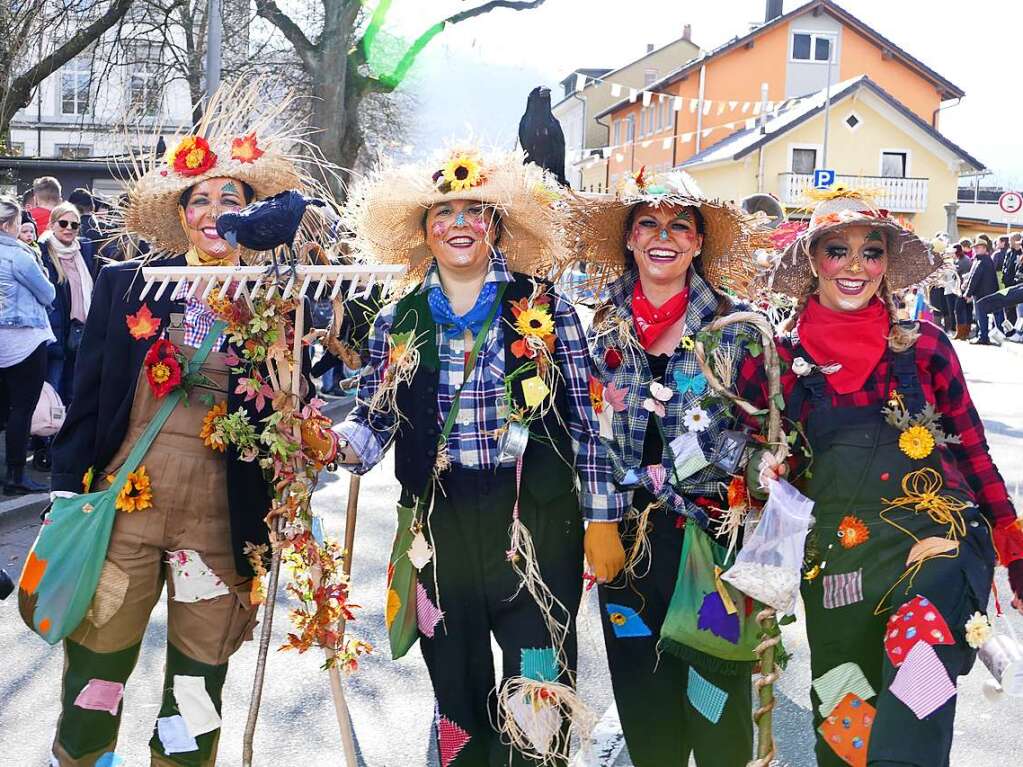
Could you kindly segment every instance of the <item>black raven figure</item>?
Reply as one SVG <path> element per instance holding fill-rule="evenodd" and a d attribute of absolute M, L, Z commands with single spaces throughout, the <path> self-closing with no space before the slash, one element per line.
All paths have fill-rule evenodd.
<path fill-rule="evenodd" d="M 532 162 L 549 171 L 562 186 L 570 186 L 565 174 L 565 163 L 566 155 L 564 134 L 560 122 L 552 115 L 550 89 L 541 86 L 533 89 L 528 96 L 526 110 L 520 121 L 519 128 L 519 143 L 525 152 L 527 162 Z"/>
<path fill-rule="evenodd" d="M 254 251 L 271 251 L 281 246 L 292 247 L 305 212 L 309 205 L 324 207 L 324 201 L 314 198 L 307 198 L 297 191 L 289 190 L 249 205 L 238 212 L 223 213 L 217 218 L 216 227 L 219 234 L 233 247 L 240 245 Z"/>

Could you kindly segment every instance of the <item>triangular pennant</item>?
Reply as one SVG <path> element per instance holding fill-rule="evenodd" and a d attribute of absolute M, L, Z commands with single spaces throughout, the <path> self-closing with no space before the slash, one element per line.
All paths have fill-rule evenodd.
<path fill-rule="evenodd" d="M 652 93 L 649 91 L 644 91 L 642 95 L 642 103 L 644 107 L 650 106 L 651 101 L 652 97 Z"/>
<path fill-rule="evenodd" d="M 683 104 L 683 99 L 680 97 L 675 97 L 673 101 L 672 107 L 675 112 L 681 111 Z"/>
<path fill-rule="evenodd" d="M 734 100 L 728 102 L 728 106 L 730 111 L 734 111 L 737 107 L 739 102 Z"/>
<path fill-rule="evenodd" d="M 614 82 L 611 86 L 611 97 L 617 98 L 621 96 L 622 90 L 622 86 Z"/>

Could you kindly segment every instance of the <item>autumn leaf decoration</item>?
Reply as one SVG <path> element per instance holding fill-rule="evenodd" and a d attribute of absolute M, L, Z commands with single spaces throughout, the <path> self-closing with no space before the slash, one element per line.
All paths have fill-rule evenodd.
<path fill-rule="evenodd" d="M 129 332 L 133 339 L 138 340 L 147 340 L 154 337 L 160 328 L 161 320 L 153 315 L 147 304 L 143 304 L 135 314 L 126 316 L 126 322 Z"/>

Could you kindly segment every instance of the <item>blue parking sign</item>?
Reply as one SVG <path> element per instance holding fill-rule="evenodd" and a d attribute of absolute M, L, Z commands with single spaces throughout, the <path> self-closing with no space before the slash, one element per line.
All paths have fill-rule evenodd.
<path fill-rule="evenodd" d="M 828 169 L 816 169 L 814 172 L 814 178 L 813 180 L 814 188 L 821 189 L 830 187 L 835 182 L 836 174 L 834 170 Z"/>

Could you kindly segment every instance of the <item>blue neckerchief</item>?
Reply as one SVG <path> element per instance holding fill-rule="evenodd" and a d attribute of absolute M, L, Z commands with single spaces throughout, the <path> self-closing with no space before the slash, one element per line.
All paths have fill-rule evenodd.
<path fill-rule="evenodd" d="M 494 282 L 486 282 L 483 287 L 474 305 L 468 312 L 461 316 L 455 315 L 448 298 L 439 286 L 432 287 L 428 293 L 428 301 L 433 319 L 436 324 L 446 328 L 451 327 L 461 336 L 468 328 L 474 336 L 479 333 L 489 313 L 497 294 L 498 284 Z"/>

